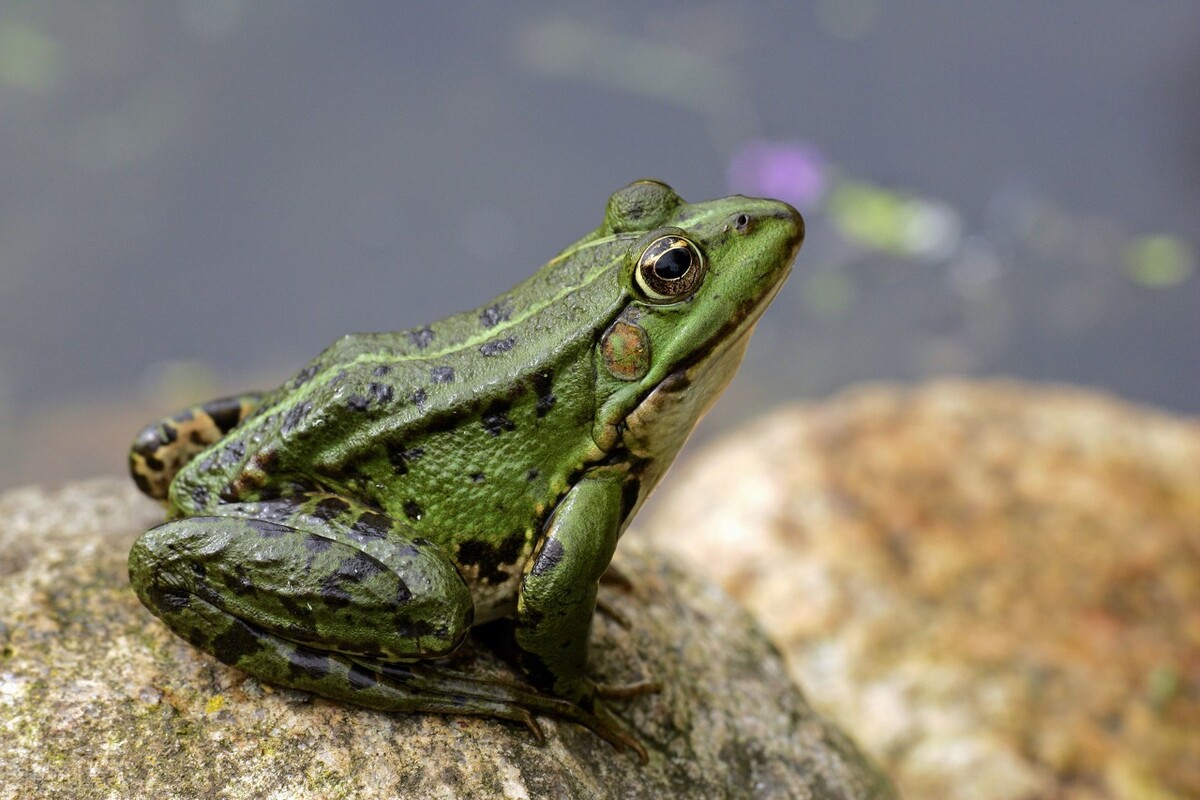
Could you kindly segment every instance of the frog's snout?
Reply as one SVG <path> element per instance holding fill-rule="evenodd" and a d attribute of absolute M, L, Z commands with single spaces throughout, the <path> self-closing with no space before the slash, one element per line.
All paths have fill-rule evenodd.
<path fill-rule="evenodd" d="M 780 202 L 781 209 L 771 216 L 786 222 L 788 229 L 788 240 L 791 251 L 790 257 L 794 258 L 803 243 L 805 235 L 805 223 L 803 218 L 797 210 L 789 204 Z"/>

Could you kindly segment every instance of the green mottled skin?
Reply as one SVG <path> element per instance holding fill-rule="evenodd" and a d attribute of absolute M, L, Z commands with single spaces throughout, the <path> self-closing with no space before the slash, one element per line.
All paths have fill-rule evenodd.
<path fill-rule="evenodd" d="M 180 635 L 210 654 L 262 679 L 364 706 L 401 711 L 482 714 L 523 721 L 541 736 L 531 714 L 545 713 L 580 722 L 619 747 L 645 750 L 600 700 L 653 687 L 600 687 L 586 676 L 587 639 L 598 586 L 622 531 L 679 450 L 691 429 L 732 376 L 755 323 L 786 276 L 804 233 L 801 219 L 784 203 L 739 197 L 687 205 L 664 184 L 642 180 L 610 197 L 604 224 L 521 284 L 482 308 L 404 332 L 345 336 L 275 391 L 204 403 L 147 427 L 135 441 L 129 461 L 138 486 L 167 505 L 171 520 L 145 533 L 130 554 L 130 578 L 141 600 Z M 513 650 L 530 686 L 520 687 L 453 672 L 438 659 L 453 653 L 474 624 L 511 617 Z"/>

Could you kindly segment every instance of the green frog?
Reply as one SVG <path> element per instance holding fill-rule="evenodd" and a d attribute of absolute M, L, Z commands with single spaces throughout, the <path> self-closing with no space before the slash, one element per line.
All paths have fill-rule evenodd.
<path fill-rule="evenodd" d="M 140 490 L 164 503 L 169 520 L 140 536 L 129 556 L 130 580 L 140 600 L 178 635 L 220 660 L 266 682 L 384 711 L 487 715 L 524 723 L 541 740 L 536 714 L 579 722 L 619 749 L 628 747 L 645 761 L 647 751 L 604 701 L 658 688 L 650 680 L 618 686 L 600 684 L 587 675 L 588 638 L 599 587 L 621 534 L 677 454 L 693 427 L 734 375 L 756 323 L 785 280 L 803 238 L 803 220 L 783 202 L 737 196 L 689 205 L 664 183 L 643 179 L 611 195 L 603 223 L 520 284 L 481 308 L 404 331 L 343 336 L 275 391 L 239 395 L 197 405 L 145 427 L 132 444 L 129 469 Z M 508 652 L 523 678 L 519 683 L 475 675 L 446 663 L 474 626 L 504 620 Z"/>

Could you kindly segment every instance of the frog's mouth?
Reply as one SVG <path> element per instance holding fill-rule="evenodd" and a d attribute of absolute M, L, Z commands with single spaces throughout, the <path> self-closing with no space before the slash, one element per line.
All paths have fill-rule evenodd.
<path fill-rule="evenodd" d="M 717 360 L 728 350 L 744 351 L 760 319 L 780 291 L 792 269 L 792 259 L 789 260 L 784 268 L 769 267 L 754 277 L 758 280 L 770 279 L 775 272 L 772 284 L 768 290 L 753 300 L 748 302 L 746 307 L 730 317 L 711 337 L 712 346 L 707 349 L 701 349 L 679 364 L 663 382 L 669 381 L 677 372 L 693 372 L 698 365 Z"/>
<path fill-rule="evenodd" d="M 788 205 L 777 203 L 782 209 L 762 216 L 762 221 L 781 221 L 784 226 L 779 235 L 786 237 L 784 241 L 789 247 L 788 255 L 780 261 L 765 263 L 750 281 L 755 284 L 767 284 L 766 289 L 737 309 L 710 338 L 712 345 L 709 349 L 701 349 L 678 366 L 676 370 L 691 370 L 696 363 L 717 359 L 725 349 L 736 348 L 743 351 L 755 327 L 768 306 L 773 302 L 790 274 L 804 238 L 805 227 L 802 217 Z"/>

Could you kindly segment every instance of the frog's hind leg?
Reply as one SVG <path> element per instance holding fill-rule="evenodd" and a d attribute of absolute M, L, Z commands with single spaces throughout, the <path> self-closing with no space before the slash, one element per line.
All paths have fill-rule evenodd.
<path fill-rule="evenodd" d="M 483 715 L 521 722 L 542 739 L 533 714 L 547 714 L 584 724 L 620 748 L 628 746 L 644 757 L 644 749 L 601 707 L 591 708 L 505 680 L 461 673 L 431 660 L 454 653 L 474 622 L 470 590 L 450 559 L 437 545 L 411 536 L 411 528 L 380 513 L 333 495 L 313 494 L 264 502 L 218 506 L 219 516 L 181 518 L 152 528 L 134 544 L 129 561 L 131 583 L 142 602 L 180 636 L 211 655 L 266 682 L 308 691 L 336 700 L 385 711 Z"/>
<path fill-rule="evenodd" d="M 447 554 L 439 546 L 413 536 L 409 525 L 336 495 L 308 494 L 257 503 L 218 505 L 217 516 L 188 517 L 169 521 L 146 532 L 133 546 L 129 559 L 130 580 L 141 601 L 179 635 L 222 661 L 269 682 L 302 689 L 347 702 L 391 710 L 465 711 L 453 698 L 429 696 L 382 675 L 382 664 L 434 658 L 451 654 L 467 636 L 474 618 L 470 589 Z M 490 705 L 477 713 L 497 713 Z"/>
<path fill-rule="evenodd" d="M 474 617 L 469 588 L 448 556 L 435 544 L 411 537 L 411 528 L 383 514 L 334 495 L 312 494 L 257 503 L 217 505 L 216 515 L 187 517 L 167 522 L 148 531 L 134 544 L 129 557 L 130 580 L 141 601 L 180 635 L 224 661 L 271 680 L 286 682 L 283 674 L 248 667 L 259 653 L 240 646 L 229 648 L 223 634 L 232 631 L 233 641 L 246 643 L 239 623 L 272 636 L 268 641 L 286 641 L 312 649 L 389 661 L 437 657 L 451 653 L 468 633 Z"/>
<path fill-rule="evenodd" d="M 512 720 L 526 725 L 540 740 L 543 734 L 528 709 L 507 701 L 455 692 L 449 687 L 431 688 L 430 681 L 410 676 L 406 667 L 399 664 L 387 664 L 294 642 L 222 610 L 217 604 L 196 596 L 187 598 L 187 609 L 170 611 L 175 617 L 172 627 L 192 644 L 225 662 L 268 683 L 306 691 L 335 700 L 382 711 L 485 715 Z M 172 602 L 182 602 L 184 597 L 178 596 Z M 185 613 L 188 621 L 180 624 Z"/>
<path fill-rule="evenodd" d="M 179 470 L 199 452 L 220 439 L 260 405 L 263 393 L 247 393 L 218 399 L 195 405 L 148 425 L 139 432 L 131 446 L 129 456 L 130 474 L 141 491 L 154 499 L 165 501 L 170 483 Z"/>
<path fill-rule="evenodd" d="M 607 718 L 587 711 L 570 701 L 542 694 L 503 679 L 472 676 L 431 662 L 391 663 L 301 645 L 222 611 L 217 605 L 193 596 L 188 600 L 191 623 L 181 633 L 189 642 L 247 673 L 273 684 L 306 691 L 331 699 L 386 712 L 484 716 L 508 720 L 525 725 L 540 745 L 546 738 L 533 714 L 546 714 L 573 721 L 593 729 L 620 750 L 629 746 L 645 761 L 645 748 Z"/>

